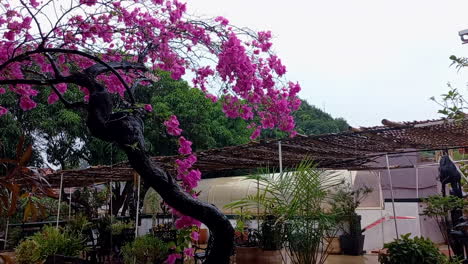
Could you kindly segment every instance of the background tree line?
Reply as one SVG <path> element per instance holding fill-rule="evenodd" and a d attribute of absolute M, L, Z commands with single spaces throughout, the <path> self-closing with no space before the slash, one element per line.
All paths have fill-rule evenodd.
<path fill-rule="evenodd" d="M 17 104 L 16 98 L 11 94 L 0 99 L 0 104 L 8 107 L 11 113 L 0 118 L 0 156 L 7 157 L 13 156 L 16 150 L 16 144 L 21 134 L 25 135 L 28 142 L 34 144 L 34 157 L 30 165 L 40 167 L 47 166 L 46 162 L 54 166 L 66 169 L 76 168 L 83 164 L 96 165 L 106 165 L 123 161 L 125 156 L 122 152 L 108 143 L 92 137 L 88 133 L 83 121 L 86 117 L 85 113 L 78 113 L 65 109 L 60 101 L 50 106 L 47 102 L 47 95 L 41 92 L 38 96 L 38 107 L 33 111 L 22 111 Z M 191 88 L 186 81 L 178 81 L 171 79 L 168 73 L 160 72 L 161 79 L 152 87 L 140 87 L 135 95 L 137 100 L 144 103 L 152 104 L 154 110 L 145 121 L 146 139 L 148 143 L 147 149 L 153 156 L 177 154 L 177 145 L 175 139 L 166 135 L 163 121 L 173 114 L 178 116 L 184 130 L 184 136 L 194 142 L 192 148 L 196 151 L 248 143 L 251 132 L 246 126 L 245 121 L 240 119 L 228 119 L 222 111 L 221 102 L 213 103 L 199 90 Z M 298 133 L 308 135 L 340 132 L 348 129 L 348 123 L 343 118 L 334 118 L 329 114 L 303 100 L 299 110 L 294 113 Z M 262 133 L 262 138 L 283 137 L 283 133 L 276 131 Z M 66 96 L 79 98 L 83 94 L 77 89 L 70 89 Z"/>

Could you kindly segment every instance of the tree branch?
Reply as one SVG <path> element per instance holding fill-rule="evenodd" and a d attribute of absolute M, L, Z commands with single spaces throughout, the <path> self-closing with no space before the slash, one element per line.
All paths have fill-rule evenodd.
<path fill-rule="evenodd" d="M 82 56 L 92 60 L 104 66 L 106 70 L 101 69 L 102 66 L 96 66 L 102 73 L 108 71 L 112 72 L 119 80 L 123 85 L 129 95 L 131 103 L 135 104 L 134 96 L 129 86 L 125 81 L 121 75 L 117 71 L 117 69 L 127 69 L 148 70 L 143 64 L 136 64 L 128 63 L 122 62 L 120 68 L 115 68 L 110 65 L 114 63 L 107 63 L 102 60 L 96 56 L 77 50 L 73 50 L 58 48 L 43 48 L 39 47 L 38 49 L 21 54 L 8 60 L 0 65 L 0 71 L 2 71 L 5 67 L 14 62 L 19 62 L 28 59 L 31 55 L 50 52 L 51 53 L 55 53 L 74 54 Z M 23 82 L 26 84 L 46 85 L 50 83 L 30 82 Z M 11 84 L 9 83 L 0 83 L 1 84 Z M 139 65 L 138 67 L 135 65 Z"/>
<path fill-rule="evenodd" d="M 50 63 L 54 72 L 56 78 L 61 78 L 63 77 L 54 60 L 50 54 L 46 53 L 44 55 L 46 56 Z"/>
<path fill-rule="evenodd" d="M 20 3 L 25 7 L 27 11 L 31 16 L 33 20 L 34 20 L 39 32 L 39 34 L 41 37 L 42 41 L 40 45 L 40 46 L 44 46 L 46 38 L 44 36 L 41 29 L 40 24 L 37 19 L 35 15 L 33 14 L 29 8 L 24 2 L 23 0 L 20 0 Z"/>
<path fill-rule="evenodd" d="M 147 56 L 148 52 L 154 48 L 153 43 L 149 43 L 142 52 L 138 56 L 138 63 L 142 63 L 144 62 L 144 58 Z M 160 45 L 155 46 L 157 47 Z"/>
<path fill-rule="evenodd" d="M 57 95 L 58 96 L 60 101 L 65 105 L 65 107 L 70 109 L 77 108 L 81 108 L 86 109 L 86 104 L 85 104 L 81 102 L 77 102 L 73 103 L 68 102 L 58 90 L 55 86 L 56 85 L 51 85 L 51 87 Z"/>
<path fill-rule="evenodd" d="M 78 106 L 78 103 L 71 103 L 66 100 L 58 90 L 55 86 L 54 84 L 50 84 L 51 88 L 52 88 L 59 98 L 60 101 L 64 104 L 66 108 L 77 108 Z M 62 75 L 58 71 L 58 69 L 49 54 L 46 54 L 47 58 L 51 61 L 52 67 L 53 67 L 56 74 L 57 79 L 64 79 Z M 26 69 L 23 71 L 29 72 L 33 74 L 37 75 L 41 77 L 45 80 L 47 80 L 48 79 L 46 75 L 33 70 Z M 78 107 L 81 107 L 80 108 L 85 105 L 84 104 Z"/>
<path fill-rule="evenodd" d="M 18 84 L 22 84 L 41 85 L 46 85 L 57 84 L 61 82 L 56 79 L 50 80 L 49 80 L 27 79 L 7 79 L 3 80 L 0 80 L 0 85 L 11 84 L 15 85 Z"/>
<path fill-rule="evenodd" d="M 90 75 L 93 77 L 95 77 L 101 74 L 111 71 L 111 69 L 118 70 L 128 70 L 132 69 L 136 70 L 147 71 L 148 69 L 142 63 L 122 62 L 109 62 L 111 63 L 101 64 L 96 64 L 84 70 L 85 73 Z"/>
<path fill-rule="evenodd" d="M 104 61 L 97 57 L 81 51 L 75 50 L 71 50 L 55 48 L 49 48 L 43 50 L 47 52 L 51 52 L 74 54 L 79 55 L 90 59 L 95 61 L 103 65 L 107 68 L 107 70 L 113 73 L 119 80 L 123 85 L 127 91 L 129 95 L 131 103 L 135 105 L 135 99 L 133 94 L 131 91 L 129 86 L 125 81 L 122 76 L 118 73 L 116 69 L 112 67 L 109 63 L 104 62 Z"/>

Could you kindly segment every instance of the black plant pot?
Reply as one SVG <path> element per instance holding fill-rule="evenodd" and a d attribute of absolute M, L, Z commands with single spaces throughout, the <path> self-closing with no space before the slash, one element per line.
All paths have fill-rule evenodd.
<path fill-rule="evenodd" d="M 282 248 L 281 233 L 281 224 L 277 224 L 276 222 L 277 218 L 275 216 L 271 216 L 269 215 L 262 224 L 261 229 L 261 246 L 263 250 L 278 250 Z"/>
<path fill-rule="evenodd" d="M 340 237 L 340 246 L 343 253 L 343 254 L 348 255 L 352 255 L 356 256 L 361 255 L 364 253 L 363 248 L 365 236 L 363 235 L 343 235 L 341 236 Z"/>

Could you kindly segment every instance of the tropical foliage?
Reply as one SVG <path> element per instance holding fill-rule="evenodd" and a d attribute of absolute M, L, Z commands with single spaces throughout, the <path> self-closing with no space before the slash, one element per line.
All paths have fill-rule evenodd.
<path fill-rule="evenodd" d="M 23 221 L 34 220 L 46 216 L 46 210 L 45 206 L 41 201 L 40 197 L 52 197 L 57 198 L 57 194 L 49 187 L 47 182 L 44 178 L 41 169 L 33 169 L 26 166 L 31 158 L 33 150 L 31 145 L 24 146 L 25 138 L 20 136 L 16 149 L 16 154 L 14 159 L 0 159 L 0 164 L 4 165 L 0 170 L 0 216 L 12 216 L 16 211 L 19 201 L 24 209 L 23 216 Z"/>
<path fill-rule="evenodd" d="M 423 211 L 423 214 L 436 220 L 438 226 L 441 234 L 443 237 L 445 242 L 448 243 L 449 241 L 448 232 L 449 224 L 447 221 L 450 211 L 465 208 L 468 204 L 468 202 L 462 198 L 457 197 L 452 195 L 447 196 L 437 195 L 432 195 L 422 200 L 426 205 Z"/>
<path fill-rule="evenodd" d="M 349 184 L 343 184 L 345 185 L 338 187 L 332 196 L 332 201 L 331 205 L 333 209 L 333 211 L 337 213 L 341 219 L 339 224 L 340 228 L 344 233 L 349 234 L 355 234 L 360 235 L 362 230 L 361 229 L 360 219 L 357 214 L 356 211 L 363 199 L 364 199 L 372 192 L 372 188 L 365 186 L 355 189 Z"/>
<path fill-rule="evenodd" d="M 338 214 L 330 210 L 327 205 L 331 198 L 331 191 L 338 186 L 344 184 L 343 180 L 336 175 L 326 173 L 316 168 L 311 161 L 304 161 L 295 168 L 278 173 L 261 173 L 246 177 L 249 179 L 259 181 L 260 191 L 256 194 L 248 196 L 241 200 L 230 203 L 226 208 L 244 209 L 261 207 L 265 214 L 264 221 L 280 240 L 282 246 L 284 246 L 293 263 L 324 263 L 328 257 L 327 248 L 329 244 L 328 238 L 334 237 L 337 231 Z"/>
<path fill-rule="evenodd" d="M 134 241 L 127 244 L 122 247 L 122 251 L 123 259 L 125 264 L 145 264 L 162 263 L 166 259 L 169 252 L 169 248 L 168 244 L 163 242 L 157 238 L 151 235 L 147 235 L 136 238 Z"/>
<path fill-rule="evenodd" d="M 55 255 L 74 256 L 78 256 L 81 251 L 85 250 L 84 239 L 78 234 L 69 232 L 68 230 L 62 230 L 54 227 L 46 226 L 42 231 L 37 233 L 23 241 L 15 250 L 17 258 L 18 264 L 41 263 L 49 256 Z"/>
<path fill-rule="evenodd" d="M 379 255 L 379 262 L 383 264 L 399 264 L 403 263 L 408 264 L 455 264 L 462 263 L 461 261 L 451 260 L 439 251 L 438 247 L 429 238 L 418 237 L 410 238 L 410 234 L 406 234 L 395 240 L 395 241 L 385 244 L 384 247 L 388 251 L 384 254 Z"/>

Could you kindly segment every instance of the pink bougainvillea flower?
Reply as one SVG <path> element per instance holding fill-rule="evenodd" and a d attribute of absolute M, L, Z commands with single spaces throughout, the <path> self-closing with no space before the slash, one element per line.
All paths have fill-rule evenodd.
<path fill-rule="evenodd" d="M 148 104 L 147 103 L 144 107 L 145 110 L 149 112 L 152 112 L 153 110 L 153 109 L 152 105 Z"/>
<path fill-rule="evenodd" d="M 191 154 L 192 150 L 191 146 L 192 144 L 192 142 L 186 139 L 182 136 L 179 139 L 179 146 L 178 152 L 183 155 L 186 155 Z"/>
<path fill-rule="evenodd" d="M 0 95 L 6 93 L 6 92 L 5 88 L 0 88 Z"/>
<path fill-rule="evenodd" d="M 30 0 L 30 2 L 31 6 L 35 8 L 39 6 L 39 2 L 38 2 L 35 0 Z"/>
<path fill-rule="evenodd" d="M 37 104 L 27 96 L 22 96 L 20 99 L 20 105 L 21 109 L 25 111 L 30 110 L 36 107 Z"/>
<path fill-rule="evenodd" d="M 59 100 L 59 99 L 58 95 L 54 92 L 52 92 L 49 96 L 47 101 L 49 105 L 50 104 L 53 104 Z"/>
<path fill-rule="evenodd" d="M 192 154 L 187 157 L 187 158 L 180 160 L 182 159 L 178 159 L 174 162 L 176 162 L 176 167 L 178 172 L 183 174 L 187 172 L 189 168 L 191 168 L 196 161 L 197 161 L 197 157 L 195 155 Z"/>
<path fill-rule="evenodd" d="M 218 101 L 218 97 L 212 94 L 207 93 L 206 96 L 206 98 L 210 99 L 213 103 L 216 103 Z"/>
<path fill-rule="evenodd" d="M 5 115 L 8 111 L 9 110 L 4 107 L 0 106 L 0 116 Z"/>
<path fill-rule="evenodd" d="M 195 240 L 193 241 L 198 241 L 199 239 L 199 232 L 195 231 L 192 231 L 190 235 L 191 239 Z"/>
<path fill-rule="evenodd" d="M 55 86 L 60 93 L 62 94 L 66 92 L 68 87 L 67 86 L 65 83 L 61 83 L 59 84 L 58 84 Z"/>
<path fill-rule="evenodd" d="M 166 127 L 167 133 L 173 136 L 178 136 L 180 135 L 182 131 L 179 127 L 180 124 L 176 116 L 172 114 L 168 120 L 164 122 L 164 124 Z"/>
<path fill-rule="evenodd" d="M 186 256 L 193 257 L 194 255 L 194 248 L 185 248 L 184 251 L 184 255 Z"/>
<path fill-rule="evenodd" d="M 198 170 L 191 170 L 187 173 L 189 174 L 184 175 L 183 181 L 189 189 L 193 189 L 197 187 L 198 185 L 198 183 L 201 179 L 201 172 Z"/>
<path fill-rule="evenodd" d="M 80 0 L 80 1 L 81 4 L 85 4 L 89 6 L 95 5 L 97 2 L 97 0 Z"/>
<path fill-rule="evenodd" d="M 225 26 L 229 24 L 229 20 L 221 16 L 219 16 L 215 18 L 215 21 L 220 23 L 221 25 Z"/>
<path fill-rule="evenodd" d="M 170 264 L 174 264 L 178 258 L 179 259 L 182 258 L 182 255 L 178 253 L 173 253 L 169 255 L 165 262 L 165 263 Z"/>
<path fill-rule="evenodd" d="M 80 11 L 62 20 L 53 31 L 45 35 L 55 39 L 45 41 L 49 48 L 62 48 L 66 50 L 85 50 L 93 54 L 101 54 L 103 62 L 132 62 L 136 60 L 131 54 L 137 54 L 149 43 L 157 43 L 158 48 L 148 49 L 142 62 L 153 70 L 167 71 L 173 79 L 180 79 L 188 70 L 196 74 L 192 84 L 205 93 L 206 97 L 216 103 L 217 98 L 206 91 L 209 80 L 224 82 L 221 97 L 229 98 L 223 101 L 223 110 L 227 117 L 253 120 L 263 129 L 278 128 L 294 135 L 294 124 L 289 117 L 301 105 L 297 95 L 300 89 L 300 85 L 282 80 L 286 72 L 286 68 L 279 57 L 271 52 L 273 34 L 269 31 L 251 32 L 245 36 L 237 28 L 228 26 L 229 22 L 225 17 L 219 16 L 210 22 L 198 23 L 184 16 L 187 10 L 186 4 L 177 0 L 152 0 L 114 1 L 110 3 L 94 0 L 73 0 L 71 6 L 85 5 Z M 5 41 L 0 44 L 0 63 L 4 62 L 13 56 L 12 51 L 16 51 L 18 56 L 22 52 L 35 50 L 43 41 L 38 35 L 31 14 L 13 4 L 0 0 L 0 6 L 4 7 L 0 13 L 0 24 L 4 29 L 3 36 Z M 36 67 L 43 73 L 54 75 L 55 71 L 44 53 L 38 52 L 30 56 L 30 60 L 12 61 L 2 72 L 2 79 L 28 79 L 24 69 Z M 100 74 L 97 78 L 109 92 L 124 96 L 126 89 L 122 81 L 132 86 L 138 78 L 144 77 L 154 82 L 158 80 L 151 71 L 130 71 L 119 68 L 120 79 L 114 74 Z M 63 54 L 59 53 L 54 54 L 58 70 L 65 76 L 69 76 L 73 68 L 84 69 L 92 66 L 96 63 L 91 58 L 77 54 Z M 19 95 L 19 98 L 36 96 L 37 92 L 31 85 L 18 83 L 11 91 Z M 51 2 L 35 0 L 27 0 L 25 4 L 35 9 L 41 8 Z M 180 135 L 181 130 L 171 118 L 167 131 L 172 135 Z M 22 108 L 29 109 L 35 106 L 31 99 L 22 99 Z M 57 83 L 56 86 L 61 95 L 67 92 L 67 83 Z M 208 60 L 218 62 L 214 68 L 198 58 L 205 58 L 205 54 Z M 89 100 L 89 92 L 84 88 L 80 88 L 84 94 L 83 98 L 85 102 Z M 17 49 L 18 39 L 26 41 L 21 49 Z M 128 27 L 137 29 L 132 33 L 121 30 Z M 149 85 L 150 81 L 143 80 L 140 85 Z M 100 13 L 93 13 L 93 9 L 99 9 Z M 49 101 L 55 101 L 55 95 Z M 253 138 L 259 132 L 255 131 Z"/>
<path fill-rule="evenodd" d="M 177 219 L 175 223 L 176 228 L 181 229 L 185 227 L 189 227 L 196 226 L 200 227 L 201 226 L 201 222 L 193 218 L 188 216 L 183 215 Z"/>
<path fill-rule="evenodd" d="M 261 128 L 259 125 L 253 132 L 250 137 L 251 140 L 253 140 L 259 137 L 261 132 Z"/>

